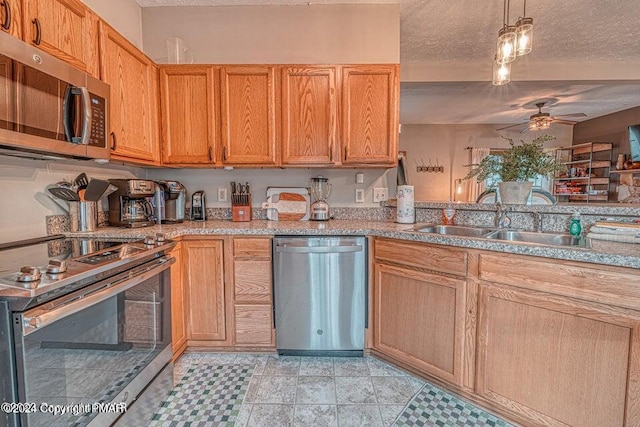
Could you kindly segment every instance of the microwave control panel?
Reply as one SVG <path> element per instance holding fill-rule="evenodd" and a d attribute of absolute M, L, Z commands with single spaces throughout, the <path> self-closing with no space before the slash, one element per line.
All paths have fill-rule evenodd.
<path fill-rule="evenodd" d="M 106 110 L 107 107 L 105 99 L 92 93 L 90 94 L 92 113 L 92 120 L 91 133 L 89 143 L 90 146 L 94 146 L 102 148 L 107 147 L 107 126 L 106 119 L 107 115 Z"/>

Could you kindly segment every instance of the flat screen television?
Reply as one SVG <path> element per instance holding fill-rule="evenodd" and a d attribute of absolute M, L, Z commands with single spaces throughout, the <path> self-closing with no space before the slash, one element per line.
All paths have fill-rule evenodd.
<path fill-rule="evenodd" d="M 631 160 L 634 162 L 640 162 L 640 124 L 629 126 L 628 131 L 630 148 L 631 156 Z"/>

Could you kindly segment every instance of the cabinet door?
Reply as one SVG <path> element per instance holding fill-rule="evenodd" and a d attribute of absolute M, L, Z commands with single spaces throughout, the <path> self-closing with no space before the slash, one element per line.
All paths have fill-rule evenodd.
<path fill-rule="evenodd" d="M 272 165 L 276 164 L 276 109 L 274 81 L 274 67 L 264 66 L 229 66 L 221 69 L 221 97 L 222 159 L 224 164 L 239 164 Z"/>
<path fill-rule="evenodd" d="M 9 58 L 3 55 L 0 55 L 0 129 L 10 130 L 14 130 L 15 118 L 15 100 L 16 98 L 14 78 L 14 70 L 13 61 Z"/>
<path fill-rule="evenodd" d="M 189 313 L 187 328 L 187 338 L 191 340 L 214 341 L 222 341 L 226 339 L 224 278 L 223 273 L 223 240 L 212 240 L 211 241 L 193 242 L 185 243 L 184 250 L 186 275 L 187 281 L 188 309 Z"/>
<path fill-rule="evenodd" d="M 90 27 L 98 22 L 90 18 L 91 13 L 81 1 L 77 0 L 24 0 L 24 37 L 25 41 L 37 46 L 47 52 L 81 69 L 90 71 L 92 67 L 90 63 L 91 52 L 94 47 L 89 38 L 90 34 L 96 34 L 95 30 Z"/>
<path fill-rule="evenodd" d="M 366 66 L 351 66 L 342 68 L 342 142 L 343 146 L 342 159 L 342 164 L 376 164 L 393 166 L 397 161 L 398 111 L 399 92 L 397 65 L 368 65 Z"/>
<path fill-rule="evenodd" d="M 0 29 L 18 38 L 22 39 L 22 0 L 4 0 L 0 2 Z"/>
<path fill-rule="evenodd" d="M 418 369 L 452 383 L 461 385 L 464 341 L 465 291 L 466 281 L 383 264 L 375 263 L 374 345 L 376 349 Z"/>
<path fill-rule="evenodd" d="M 216 145 L 215 117 L 217 116 L 214 105 L 214 71 L 212 66 L 200 66 L 181 65 L 177 66 L 164 66 L 160 68 L 160 81 L 162 124 L 162 159 L 164 164 L 210 164 L 215 162 L 215 154 L 214 149 Z"/>
<path fill-rule="evenodd" d="M 112 143 L 112 156 L 120 160 L 152 164 L 159 164 L 159 147 L 157 135 L 157 69 L 145 55 L 105 23 L 101 21 L 101 78 L 111 86 L 110 124 Z"/>
<path fill-rule="evenodd" d="M 334 153 L 337 161 L 339 155 L 335 152 L 336 148 L 338 95 L 336 87 L 336 67 L 284 67 L 282 73 L 282 163 L 286 165 L 299 165 L 330 164 L 334 163 Z"/>
<path fill-rule="evenodd" d="M 502 406 L 518 413 L 535 425 L 574 426 L 582 427 L 640 425 L 640 412 L 638 376 L 640 371 L 639 336 L 640 317 L 627 311 L 538 292 L 528 291 L 481 282 L 479 307 L 477 373 L 476 385 L 478 394 Z"/>
<path fill-rule="evenodd" d="M 186 342 L 185 302 L 185 295 L 183 282 L 182 251 L 182 244 L 180 243 L 172 250 L 171 255 L 176 258 L 176 262 L 171 267 L 171 295 L 172 311 L 172 341 L 174 358 L 177 358 L 184 349 Z"/>

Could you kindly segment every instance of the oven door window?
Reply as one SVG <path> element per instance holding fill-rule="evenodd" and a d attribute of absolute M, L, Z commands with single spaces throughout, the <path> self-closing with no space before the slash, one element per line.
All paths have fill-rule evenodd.
<path fill-rule="evenodd" d="M 20 401 L 54 405 L 92 404 L 99 402 L 108 403 L 119 393 L 171 342 L 169 289 L 162 284 L 169 283 L 167 270 L 135 286 L 47 325 L 17 339 L 17 357 L 18 371 L 23 373 L 22 378 L 18 377 Z M 58 416 L 40 412 L 26 415 L 28 425 L 83 425 L 89 422 L 97 413 L 83 413 Z M 22 323 L 29 320 L 28 312 L 20 315 Z M 66 305 L 77 304 L 77 300 Z"/>

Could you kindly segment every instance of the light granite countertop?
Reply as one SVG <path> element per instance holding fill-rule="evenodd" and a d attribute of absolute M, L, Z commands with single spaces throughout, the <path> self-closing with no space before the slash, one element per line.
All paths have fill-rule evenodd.
<path fill-rule="evenodd" d="M 312 236 L 333 235 L 359 235 L 383 237 L 460 247 L 584 262 L 640 269 L 640 244 L 629 244 L 590 240 L 577 247 L 563 247 L 515 242 L 498 241 L 493 239 L 451 236 L 413 231 L 415 224 L 402 224 L 386 221 L 333 220 L 325 222 L 300 222 L 256 220 L 249 222 L 232 222 L 228 220 L 210 220 L 203 222 L 186 221 L 180 224 L 170 224 L 134 229 L 107 227 L 88 233 L 64 233 L 70 237 L 115 238 L 121 239 L 130 238 L 140 238 L 162 232 L 167 238 L 175 238 L 188 235 L 270 235 Z"/>

